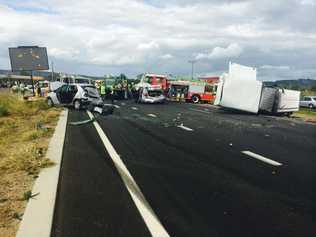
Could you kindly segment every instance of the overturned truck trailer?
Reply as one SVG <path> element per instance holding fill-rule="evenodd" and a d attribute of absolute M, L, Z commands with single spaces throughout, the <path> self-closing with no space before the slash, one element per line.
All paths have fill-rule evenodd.
<path fill-rule="evenodd" d="M 223 107 L 254 113 L 265 112 L 277 114 L 288 114 L 299 110 L 299 103 L 300 93 L 299 91 L 289 90 L 273 87 L 265 87 L 262 82 L 257 80 L 257 72 L 255 68 L 248 67 L 232 63 L 229 63 L 229 72 L 222 75 L 218 86 L 216 99 L 214 103 L 215 105 L 219 105 Z"/>

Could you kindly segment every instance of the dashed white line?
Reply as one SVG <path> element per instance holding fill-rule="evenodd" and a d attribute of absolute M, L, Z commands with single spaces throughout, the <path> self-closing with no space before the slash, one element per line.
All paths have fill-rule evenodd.
<path fill-rule="evenodd" d="M 154 114 L 146 114 L 150 117 L 156 118 L 158 116 Z"/>
<path fill-rule="evenodd" d="M 177 127 L 187 131 L 194 131 L 194 130 L 190 128 L 185 126 L 182 124 L 180 125 L 177 126 Z"/>
<path fill-rule="evenodd" d="M 257 154 L 250 151 L 241 151 L 242 153 L 247 155 L 256 159 L 264 162 L 273 166 L 282 166 L 282 163 L 280 163 L 265 157 Z"/>
<path fill-rule="evenodd" d="M 96 120 L 93 123 L 107 151 L 114 163 L 114 164 L 118 171 L 125 185 L 144 221 L 150 232 L 153 237 L 169 237 L 169 235 L 161 223 L 148 202 L 139 187 L 114 148 L 106 135 Z M 94 116 L 88 111 L 87 112 L 91 120 Z"/>
<path fill-rule="evenodd" d="M 136 107 L 131 107 L 132 110 L 138 110 L 138 108 Z"/>

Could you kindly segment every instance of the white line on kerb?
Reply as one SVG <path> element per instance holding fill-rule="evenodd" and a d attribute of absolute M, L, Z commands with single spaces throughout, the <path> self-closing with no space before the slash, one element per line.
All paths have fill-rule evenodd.
<path fill-rule="evenodd" d="M 157 116 L 154 114 L 146 114 L 150 117 L 156 118 Z"/>
<path fill-rule="evenodd" d="M 282 163 L 277 162 L 273 160 L 269 159 L 265 157 L 249 151 L 242 151 L 242 153 L 254 158 L 262 161 L 271 165 L 276 166 L 282 166 Z"/>
<path fill-rule="evenodd" d="M 107 151 L 114 163 L 114 164 L 118 171 L 125 185 L 144 221 L 150 232 L 153 237 L 169 237 L 169 235 L 161 223 L 148 202 L 135 181 L 118 154 L 115 149 L 110 142 L 108 138 L 98 123 L 98 122 L 94 121 L 93 123 Z M 87 112 L 91 120 L 93 117 L 91 112 L 87 111 Z"/>
<path fill-rule="evenodd" d="M 180 125 L 179 125 L 176 127 L 183 129 L 187 131 L 194 131 L 194 130 L 188 127 L 187 127 L 182 124 Z"/>

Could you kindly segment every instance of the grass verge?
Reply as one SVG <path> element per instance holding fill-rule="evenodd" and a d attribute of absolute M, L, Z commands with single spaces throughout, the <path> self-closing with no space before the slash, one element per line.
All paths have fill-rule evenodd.
<path fill-rule="evenodd" d="M 28 199 L 27 197 L 33 198 L 34 194 L 30 193 L 34 182 L 42 168 L 48 167 L 54 165 L 51 161 L 45 158 L 45 156 L 49 141 L 53 133 L 61 111 L 61 108 L 49 108 L 44 99 L 40 99 L 33 101 L 24 101 L 21 97 L 7 93 L 0 93 L 0 188 L 0 237 L 11 237 L 15 236 L 17 229 Z"/>
<path fill-rule="evenodd" d="M 313 110 L 306 108 L 300 108 L 300 111 L 294 113 L 294 116 L 302 119 L 305 121 L 310 122 L 316 123 L 316 111 L 315 109 Z"/>

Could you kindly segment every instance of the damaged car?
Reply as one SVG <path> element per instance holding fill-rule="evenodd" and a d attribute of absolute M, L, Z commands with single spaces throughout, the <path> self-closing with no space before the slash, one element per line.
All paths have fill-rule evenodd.
<path fill-rule="evenodd" d="M 90 109 L 88 110 L 95 109 L 100 111 L 96 111 L 102 113 L 102 109 L 104 105 L 103 101 L 96 88 L 96 87 L 90 84 L 60 84 L 57 88 L 53 86 L 50 87 L 55 89 L 51 90 L 48 94 L 47 98 L 47 102 L 49 106 L 60 105 L 65 106 L 73 106 L 77 110 L 85 108 Z"/>

